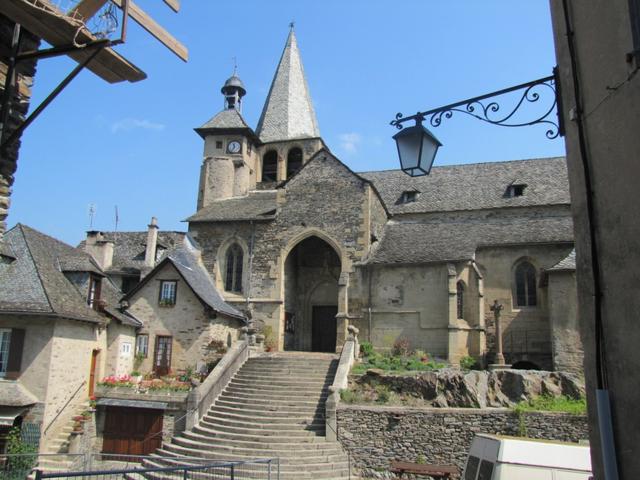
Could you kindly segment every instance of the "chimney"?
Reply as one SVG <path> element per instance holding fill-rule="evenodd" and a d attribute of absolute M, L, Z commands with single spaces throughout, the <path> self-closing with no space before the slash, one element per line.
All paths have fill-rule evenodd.
<path fill-rule="evenodd" d="M 151 268 L 155 266 L 158 233 L 157 218 L 152 216 L 151 222 L 148 226 L 148 230 L 146 246 L 145 255 L 145 266 Z"/>
<path fill-rule="evenodd" d="M 110 268 L 113 262 L 114 246 L 114 242 L 105 239 L 104 234 L 99 231 L 88 231 L 85 243 L 85 251 L 90 254 L 103 271 Z"/>

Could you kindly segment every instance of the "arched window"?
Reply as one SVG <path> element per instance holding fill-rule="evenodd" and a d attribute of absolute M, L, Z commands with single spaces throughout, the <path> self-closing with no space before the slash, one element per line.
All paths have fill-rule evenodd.
<path fill-rule="evenodd" d="M 516 306 L 537 306 L 536 276 L 536 271 L 532 264 L 526 261 L 522 261 L 515 269 L 515 294 Z"/>
<path fill-rule="evenodd" d="M 276 150 L 270 150 L 265 154 L 263 158 L 262 171 L 262 181 L 265 182 L 277 181 L 277 170 L 278 156 Z"/>
<path fill-rule="evenodd" d="M 294 175 L 302 166 L 302 162 L 303 156 L 302 151 L 299 147 L 295 147 L 288 151 L 287 164 L 287 179 Z"/>
<path fill-rule="evenodd" d="M 243 257 L 243 250 L 236 242 L 227 249 L 226 260 L 225 291 L 241 293 L 242 289 Z"/>
<path fill-rule="evenodd" d="M 457 312 L 457 319 L 464 319 L 464 284 L 462 281 L 458 281 L 456 287 Z"/>

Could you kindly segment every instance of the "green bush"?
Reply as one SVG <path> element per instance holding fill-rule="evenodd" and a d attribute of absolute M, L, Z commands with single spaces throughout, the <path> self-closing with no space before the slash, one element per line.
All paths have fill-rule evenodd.
<path fill-rule="evenodd" d="M 586 402 L 586 398 L 574 399 L 564 396 L 554 397 L 547 395 L 542 395 L 533 398 L 527 401 L 523 401 L 519 403 L 514 407 L 514 411 L 518 414 L 530 411 L 543 411 L 562 412 L 577 415 L 585 415 L 587 410 Z"/>
<path fill-rule="evenodd" d="M 362 397 L 360 393 L 352 390 L 346 389 L 341 389 L 340 392 L 340 397 L 343 402 L 351 404 L 354 403 L 358 403 L 362 401 Z"/>
<path fill-rule="evenodd" d="M 373 345 L 369 342 L 362 342 L 360 345 L 360 351 L 363 356 L 368 357 L 372 355 L 373 353 Z"/>
<path fill-rule="evenodd" d="M 24 479 L 30 472 L 36 463 L 38 450 L 36 446 L 25 443 L 21 437 L 21 431 L 19 427 L 13 427 L 9 432 L 7 439 L 7 453 L 11 455 L 21 455 L 16 457 L 10 457 L 7 461 L 6 469 L 8 473 L 7 479 Z"/>
<path fill-rule="evenodd" d="M 375 389 L 377 395 L 376 402 L 379 403 L 388 403 L 391 397 L 391 392 L 389 388 L 385 385 L 378 385 Z"/>
<path fill-rule="evenodd" d="M 475 369 L 477 365 L 476 361 L 473 357 L 469 356 L 465 356 L 461 358 L 460 358 L 459 362 L 460 366 L 463 370 L 468 370 Z"/>

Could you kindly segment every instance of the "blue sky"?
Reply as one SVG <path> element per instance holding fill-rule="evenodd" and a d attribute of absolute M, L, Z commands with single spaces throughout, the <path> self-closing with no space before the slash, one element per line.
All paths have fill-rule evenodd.
<path fill-rule="evenodd" d="M 158 0 L 137 0 L 139 4 L 189 48 L 190 62 L 184 63 L 131 21 L 127 43 L 117 49 L 146 72 L 149 79 L 133 84 L 108 84 L 87 71 L 82 73 L 24 134 L 8 223 L 22 222 L 72 244 L 80 242 L 89 226 L 88 204 L 96 205 L 95 229 L 113 230 L 115 205 L 119 211 L 119 231 L 144 230 L 151 216 L 157 216 L 161 229 L 186 230 L 181 220 L 194 213 L 203 142 L 193 130 L 223 108 L 219 89 L 233 69 L 233 57 L 237 57 L 239 74 L 248 90 L 242 113 L 249 124 L 255 127 L 287 35 L 289 22 L 295 20 L 297 38 L 323 138 L 337 156 L 355 171 L 399 168 L 392 136 L 396 130 L 388 125 L 398 111 L 409 114 L 549 75 L 555 62 L 548 2 L 537 0 L 491 0 L 407 1 L 357 0 L 287 1 L 237 0 L 230 2 L 183 0 L 182 10 L 176 16 Z M 546 140 L 543 126 L 514 129 L 500 128 L 458 115 L 433 131 L 443 144 L 435 165 L 509 160 L 564 155 L 563 140 Z M 74 63 L 66 58 L 41 61 L 33 89 L 36 104 L 73 68 Z"/>

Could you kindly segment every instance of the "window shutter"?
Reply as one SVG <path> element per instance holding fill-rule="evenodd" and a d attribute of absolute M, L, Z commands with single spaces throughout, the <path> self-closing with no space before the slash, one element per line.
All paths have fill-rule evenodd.
<path fill-rule="evenodd" d="M 25 329 L 12 329 L 10 339 L 9 355 L 6 375 L 5 378 L 10 379 L 17 379 L 20 375 L 21 364 L 25 333 Z"/>

